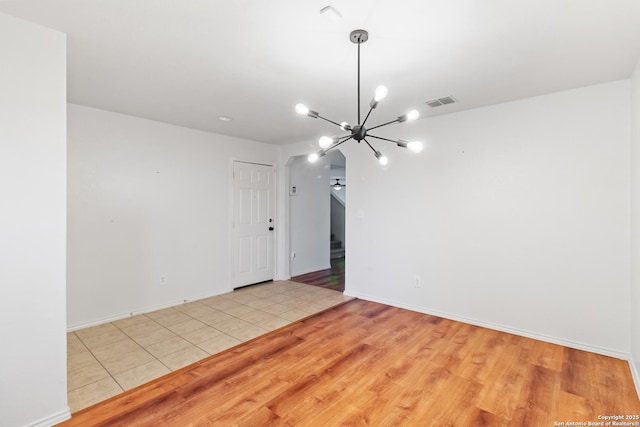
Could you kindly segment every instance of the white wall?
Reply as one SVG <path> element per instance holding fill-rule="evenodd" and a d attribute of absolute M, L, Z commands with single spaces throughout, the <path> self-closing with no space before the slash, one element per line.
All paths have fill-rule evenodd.
<path fill-rule="evenodd" d="M 631 294 L 630 300 L 631 308 L 631 340 L 632 368 L 638 392 L 640 396 L 640 58 L 631 80 L 631 142 L 630 159 L 631 181 Z"/>
<path fill-rule="evenodd" d="M 66 140 L 65 120 L 66 110 L 66 38 L 63 34 L 0 13 L 0 195 L 0 282 L 3 290 L 0 305 L 0 422 L 3 426 L 49 425 L 69 417 L 66 392 L 66 327 L 65 316 Z"/>
<path fill-rule="evenodd" d="M 330 165 L 324 156 L 312 165 L 303 157 L 296 157 L 290 163 L 289 186 L 297 186 L 297 195 L 289 197 L 290 211 L 289 215 L 290 225 L 290 252 L 295 254 L 295 258 L 291 259 L 290 270 L 290 275 L 294 276 L 324 269 L 330 268 Z"/>
<path fill-rule="evenodd" d="M 71 104 L 68 108 L 68 183 L 68 325 L 73 328 L 206 296 L 230 291 L 230 186 L 232 159 L 267 164 L 278 165 L 279 147 L 179 127 Z M 167 286 L 160 286 L 160 276 L 166 276 Z"/>
<path fill-rule="evenodd" d="M 348 159 L 347 252 L 349 267 L 346 278 L 346 293 L 353 295 L 607 353 L 624 356 L 630 352 L 629 273 L 629 173 L 628 144 L 630 83 L 624 80 L 392 126 L 384 136 L 426 140 L 428 146 L 421 155 L 379 144 L 390 159 L 388 167 L 380 167 L 370 152 L 355 144 L 343 144 Z M 416 274 L 421 280 L 422 288 L 413 287 Z"/>

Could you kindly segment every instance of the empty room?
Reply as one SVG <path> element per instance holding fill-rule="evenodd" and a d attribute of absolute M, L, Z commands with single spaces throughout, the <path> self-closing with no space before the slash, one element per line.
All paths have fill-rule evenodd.
<path fill-rule="evenodd" d="M 0 274 L 4 292 L 0 308 L 0 425 L 9 427 L 67 425 L 292 425 L 495 426 L 640 425 L 640 3 L 634 0 L 295 1 L 7 0 L 0 2 Z"/>

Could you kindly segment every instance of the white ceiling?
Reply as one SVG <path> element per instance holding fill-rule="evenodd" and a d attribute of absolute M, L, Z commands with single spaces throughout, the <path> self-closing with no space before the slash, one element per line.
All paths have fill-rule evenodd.
<path fill-rule="evenodd" d="M 335 129 L 327 123 L 296 115 L 293 106 L 300 101 L 334 121 L 356 122 L 356 46 L 347 39 L 351 30 L 362 27 L 370 32 L 369 41 L 362 46 L 362 109 L 366 108 L 374 87 L 383 82 L 389 89 L 389 94 L 368 122 L 372 125 L 389 120 L 415 107 L 426 117 L 629 77 L 640 54 L 640 1 L 634 0 L 230 0 L 21 0 L 0 2 L 0 11 L 68 33 L 68 98 L 70 102 L 193 128 L 276 144 L 312 140 Z M 456 97 L 460 103 L 431 110 L 424 101 L 449 95 Z M 327 4 L 339 10 L 344 18 L 334 21 L 318 13 Z M 232 123 L 216 120 L 219 115 L 232 116 Z"/>

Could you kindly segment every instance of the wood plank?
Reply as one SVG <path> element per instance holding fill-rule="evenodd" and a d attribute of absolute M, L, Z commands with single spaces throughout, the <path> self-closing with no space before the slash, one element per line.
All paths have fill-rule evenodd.
<path fill-rule="evenodd" d="M 595 421 L 598 414 L 640 414 L 640 407 L 628 366 L 624 361 L 370 302 L 354 300 L 226 351 L 74 414 L 63 426 L 103 426 L 278 425 L 450 425 L 507 426 L 552 425 L 556 421 Z"/>
<path fill-rule="evenodd" d="M 516 410 L 512 418 L 512 425 L 532 426 L 553 425 L 554 422 L 564 418 L 558 412 L 558 405 L 560 390 L 561 378 L 561 374 L 550 369 L 535 365 L 533 366 L 533 379 L 525 381 L 521 390 L 520 399 Z"/>
<path fill-rule="evenodd" d="M 495 355 L 495 362 L 487 378 L 483 389 L 480 394 L 477 407 L 485 411 L 510 420 L 521 402 L 520 397 L 520 392 L 526 385 L 527 380 L 534 377 L 530 370 L 534 367 L 522 356 L 528 353 L 520 347 L 512 344 L 508 344 L 501 348 L 500 353 Z"/>

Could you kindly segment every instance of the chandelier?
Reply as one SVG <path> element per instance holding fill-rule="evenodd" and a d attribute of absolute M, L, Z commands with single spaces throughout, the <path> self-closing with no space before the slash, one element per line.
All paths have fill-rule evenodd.
<path fill-rule="evenodd" d="M 316 111 L 311 110 L 302 104 L 296 104 L 295 109 L 298 114 L 305 115 L 315 119 L 319 118 L 335 125 L 348 134 L 332 137 L 322 136 L 319 140 L 320 150 L 309 155 L 307 160 L 312 163 L 343 143 L 352 139 L 359 143 L 364 141 L 371 149 L 381 165 L 386 165 L 389 159 L 370 144 L 367 138 L 371 138 L 394 143 L 399 147 L 407 148 L 414 152 L 422 152 L 423 144 L 417 141 L 407 141 L 402 139 L 394 140 L 371 134 L 370 131 L 395 123 L 400 123 L 416 119 L 420 116 L 418 110 L 412 110 L 394 120 L 368 128 L 365 125 L 369 117 L 380 101 L 387 96 L 388 91 L 385 86 L 378 86 L 375 90 L 374 96 L 369 104 L 370 109 L 363 121 L 361 121 L 360 84 L 360 45 L 368 40 L 368 32 L 361 29 L 350 32 L 350 41 L 356 44 L 358 48 L 357 85 L 357 124 L 352 126 L 346 122 L 337 123 L 322 116 Z"/>

